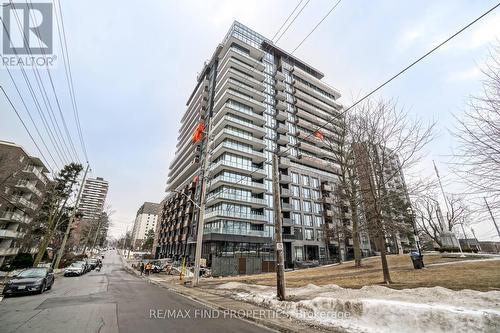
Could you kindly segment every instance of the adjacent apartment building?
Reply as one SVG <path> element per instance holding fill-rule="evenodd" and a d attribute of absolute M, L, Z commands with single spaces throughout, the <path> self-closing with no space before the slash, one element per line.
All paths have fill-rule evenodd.
<path fill-rule="evenodd" d="M 84 244 L 81 243 L 89 241 L 81 238 L 85 230 L 91 230 L 101 217 L 103 212 L 106 199 L 109 187 L 109 183 L 101 177 L 95 178 L 87 178 L 84 183 L 81 198 L 77 208 L 78 218 L 76 219 L 74 228 L 71 234 L 70 246 L 79 247 Z"/>
<path fill-rule="evenodd" d="M 343 127 L 342 106 L 338 101 L 340 92 L 323 81 L 324 74 L 310 65 L 275 45 L 268 39 L 238 22 L 234 22 L 221 44 L 217 46 L 211 59 L 205 63 L 197 79 L 181 121 L 176 154 L 170 166 L 166 200 L 163 205 L 158 243 L 159 257 L 194 257 L 194 244 L 199 211 L 193 202 L 200 204 L 202 177 L 208 179 L 202 255 L 216 272 L 219 266 L 226 273 L 251 273 L 263 270 L 266 262 L 274 261 L 274 229 L 271 162 L 273 151 L 288 152 L 279 161 L 285 263 L 289 267 L 297 261 L 327 259 L 339 244 L 325 240 L 325 219 L 323 203 L 322 183 L 337 183 L 338 164 L 330 148 L 324 144 L 324 138 L 336 143 L 338 133 Z M 201 174 L 202 162 L 208 152 L 208 175 Z M 201 129 L 203 133 L 200 138 L 192 135 Z M 227 270 L 221 266 L 228 263 L 232 267 Z M 210 126 L 211 136 L 205 135 Z M 319 134 L 316 129 L 323 125 Z"/>
<path fill-rule="evenodd" d="M 50 183 L 47 176 L 49 170 L 39 158 L 30 155 L 23 147 L 11 142 L 0 141 L 0 266 L 1 266 L 21 251 L 21 245 L 26 231 L 36 215 L 37 211 L 42 203 L 47 187 Z M 23 249 L 23 251 L 29 251 L 32 249 Z"/>
<path fill-rule="evenodd" d="M 148 232 L 152 229 L 156 232 L 156 227 L 158 219 L 160 207 L 160 204 L 156 203 L 149 202 L 145 202 L 141 206 L 137 212 L 135 220 L 132 234 L 133 244 L 134 249 L 140 250 L 143 244 L 147 237 Z"/>

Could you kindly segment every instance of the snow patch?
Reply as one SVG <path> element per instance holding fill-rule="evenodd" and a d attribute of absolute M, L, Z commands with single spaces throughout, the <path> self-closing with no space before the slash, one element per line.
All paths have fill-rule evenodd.
<path fill-rule="evenodd" d="M 233 298 L 264 306 L 287 316 L 321 326 L 341 328 L 351 332 L 437 332 L 500 332 L 500 291 L 481 292 L 470 290 L 455 291 L 440 287 L 397 290 L 381 286 L 367 286 L 360 289 L 348 289 L 333 285 L 318 286 L 311 284 L 301 288 L 287 288 L 287 301 L 282 302 L 275 299 L 275 287 L 252 285 L 236 282 L 221 284 L 217 289 Z"/>

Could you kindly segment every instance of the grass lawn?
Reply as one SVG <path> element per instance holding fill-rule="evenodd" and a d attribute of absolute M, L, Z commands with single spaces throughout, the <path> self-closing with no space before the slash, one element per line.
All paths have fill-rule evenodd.
<path fill-rule="evenodd" d="M 388 286 L 397 289 L 439 286 L 455 290 L 468 289 L 483 291 L 500 290 L 500 260 L 469 262 L 459 262 L 463 260 L 476 260 L 484 258 L 476 256 L 472 257 L 460 258 L 453 256 L 438 254 L 424 255 L 425 269 L 415 270 L 408 255 L 394 255 L 388 256 L 389 267 L 393 284 Z M 380 257 L 373 257 L 362 260 L 362 268 L 355 268 L 353 262 L 348 262 L 338 265 L 291 271 L 285 273 L 287 287 L 298 287 L 310 284 L 320 285 L 335 284 L 347 288 L 360 288 L 364 286 L 382 284 L 383 279 L 381 268 Z M 203 282 L 210 285 L 213 283 L 217 284 L 234 281 L 252 284 L 267 285 L 275 285 L 275 273 L 266 273 L 264 274 L 217 278 Z M 457 262 L 452 264 L 436 265 L 449 262 Z"/>

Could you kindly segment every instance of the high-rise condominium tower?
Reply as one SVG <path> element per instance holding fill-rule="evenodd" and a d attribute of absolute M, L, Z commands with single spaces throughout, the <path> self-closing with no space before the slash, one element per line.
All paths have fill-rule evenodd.
<path fill-rule="evenodd" d="M 285 264 L 290 267 L 296 261 L 326 259 L 338 250 L 338 244 L 326 241 L 322 185 L 337 183 L 338 165 L 331 151 L 333 145 L 324 142 L 336 142 L 338 133 L 342 128 L 341 105 L 337 102 L 340 92 L 322 81 L 323 73 L 276 46 L 268 39 L 238 22 L 234 22 L 221 44 L 217 46 L 211 59 L 205 63 L 196 81 L 196 85 L 187 102 L 187 108 L 182 118 L 178 137 L 177 152 L 171 164 L 167 189 L 170 193 L 164 202 L 159 231 L 159 257 L 187 256 L 192 261 L 194 250 L 199 210 L 191 201 L 199 204 L 203 176 L 207 181 L 205 221 L 202 255 L 212 267 L 214 274 L 249 273 L 266 270 L 273 258 L 274 225 L 272 195 L 272 155 L 274 151 L 286 152 L 286 156 L 279 159 Z M 202 164 L 208 152 L 208 174 L 202 174 Z M 206 133 L 211 126 L 211 134 Z"/>

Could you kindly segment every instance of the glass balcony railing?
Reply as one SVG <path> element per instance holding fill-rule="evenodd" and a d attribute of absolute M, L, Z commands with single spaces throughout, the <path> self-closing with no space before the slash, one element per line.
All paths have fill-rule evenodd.
<path fill-rule="evenodd" d="M 238 195 L 234 194 L 224 191 L 223 191 L 219 193 L 210 194 L 207 199 L 207 201 L 209 201 L 217 199 L 223 199 L 239 201 L 250 203 L 252 203 L 262 205 L 267 205 L 265 199 L 257 198 L 249 196 Z"/>
<path fill-rule="evenodd" d="M 204 230 L 204 234 L 216 233 L 219 234 L 238 235 L 249 236 L 264 237 L 268 237 L 265 233 L 265 231 L 254 230 L 235 228 L 205 228 Z"/>
<path fill-rule="evenodd" d="M 219 181 L 221 181 L 239 185 L 249 186 L 261 189 L 265 189 L 265 184 L 261 183 L 254 182 L 250 180 L 240 178 L 236 178 L 225 176 L 217 176 L 219 177 L 215 177 L 212 181 L 212 183 Z"/>
<path fill-rule="evenodd" d="M 205 219 L 213 218 L 218 216 L 232 218 L 249 220 L 265 222 L 267 218 L 263 215 L 254 214 L 250 213 L 245 213 L 232 211 L 224 210 L 215 210 L 217 211 L 212 211 L 205 214 Z"/>

